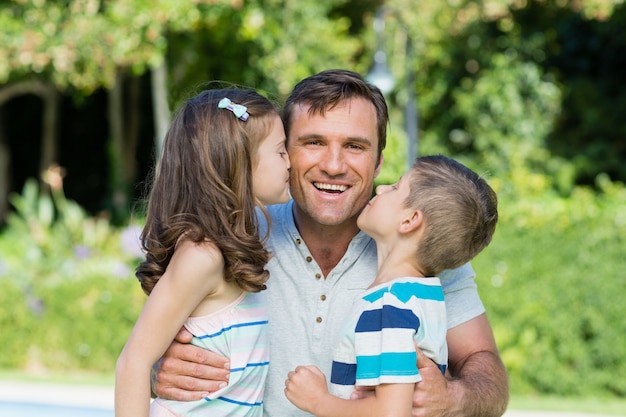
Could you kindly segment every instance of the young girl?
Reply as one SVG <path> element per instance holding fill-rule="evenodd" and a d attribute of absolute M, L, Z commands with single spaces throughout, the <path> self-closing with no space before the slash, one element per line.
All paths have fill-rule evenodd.
<path fill-rule="evenodd" d="M 141 237 L 147 260 L 137 268 L 136 276 L 149 297 L 118 360 L 116 370 L 115 411 L 116 417 L 207 415 L 214 416 L 263 416 L 262 398 L 269 359 L 264 291 L 268 273 L 264 268 L 270 256 L 258 234 L 255 207 L 288 201 L 289 160 L 286 152 L 284 127 L 277 111 L 270 101 L 253 91 L 233 89 L 205 90 L 184 104 L 172 122 L 166 137 L 162 156 L 157 166 L 149 201 L 146 223 Z M 150 406 L 150 375 L 152 366 L 163 354 L 183 325 L 195 336 L 193 342 L 230 359 L 230 373 L 228 385 L 198 401 L 178 402 L 156 398 Z"/>

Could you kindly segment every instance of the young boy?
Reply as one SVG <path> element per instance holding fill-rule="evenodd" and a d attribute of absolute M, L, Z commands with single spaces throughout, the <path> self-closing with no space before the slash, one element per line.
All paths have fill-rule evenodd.
<path fill-rule="evenodd" d="M 463 165 L 449 158 L 439 155 L 418 158 L 413 168 L 394 185 L 377 186 L 375 196 L 362 211 L 357 220 L 358 227 L 376 241 L 378 256 L 378 272 L 375 280 L 353 309 L 339 346 L 335 347 L 329 393 L 325 376 L 316 366 L 300 366 L 289 373 L 285 386 L 285 395 L 296 406 L 319 417 L 378 416 L 406 416 L 411 414 L 414 385 L 421 380 L 417 366 L 416 345 L 445 372 L 447 360 L 446 331 L 446 313 L 442 290 L 437 275 L 444 270 L 458 267 L 469 261 L 488 245 L 493 235 L 498 218 L 496 194 L 482 178 Z M 375 386 L 375 395 L 357 400 L 348 400 L 355 386 Z"/>

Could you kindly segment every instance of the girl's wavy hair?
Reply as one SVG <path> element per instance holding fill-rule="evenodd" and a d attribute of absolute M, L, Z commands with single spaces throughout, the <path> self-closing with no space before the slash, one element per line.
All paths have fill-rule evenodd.
<path fill-rule="evenodd" d="M 136 275 L 144 291 L 149 295 L 158 280 L 164 273 L 180 240 L 185 239 L 198 243 L 211 242 L 219 248 L 225 261 L 224 278 L 227 282 L 234 282 L 245 291 L 256 292 L 263 290 L 269 274 L 265 267 L 269 259 L 269 253 L 263 246 L 263 240 L 259 235 L 255 206 L 263 207 L 253 196 L 252 183 L 252 169 L 258 145 L 269 134 L 274 117 L 280 117 L 277 108 L 267 99 L 254 91 L 234 88 L 204 90 L 185 102 L 175 116 L 166 135 L 162 155 L 153 172 L 152 186 L 148 199 L 146 222 L 140 239 L 147 258 L 137 268 Z M 218 107 L 219 101 L 226 97 L 234 103 L 246 106 L 250 117 L 245 121 L 241 120 L 230 110 Z M 263 208 L 263 213 L 268 221 L 267 214 Z"/>

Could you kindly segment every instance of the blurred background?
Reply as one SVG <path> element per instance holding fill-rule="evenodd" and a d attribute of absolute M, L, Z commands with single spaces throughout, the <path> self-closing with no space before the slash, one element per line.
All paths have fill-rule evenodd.
<path fill-rule="evenodd" d="M 280 105 L 298 80 L 327 68 L 345 68 L 359 72 L 386 92 L 391 119 L 384 167 L 378 182 L 395 182 L 417 155 L 442 153 L 455 158 L 486 176 L 499 195 L 501 219 L 493 243 L 474 261 L 479 289 L 510 377 L 513 405 L 524 406 L 540 398 L 597 399 L 592 404 L 621 404 L 605 412 L 625 414 L 626 384 L 626 187 L 626 6 L 622 0 L 388 0 L 190 0 L 5 0 L 0 3 L 0 306 L 0 375 L 101 375 L 110 382 L 115 362 L 145 298 L 133 274 L 141 255 L 138 244 L 146 182 L 172 113 L 183 100 L 215 81 L 255 88 Z"/>

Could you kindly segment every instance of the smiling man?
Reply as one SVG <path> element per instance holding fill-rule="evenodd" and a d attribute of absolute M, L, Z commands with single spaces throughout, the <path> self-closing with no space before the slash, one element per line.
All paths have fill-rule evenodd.
<path fill-rule="evenodd" d="M 317 365 L 326 375 L 330 375 L 333 348 L 339 340 L 342 327 L 354 300 L 361 295 L 374 279 L 377 269 L 376 248 L 373 240 L 358 229 L 356 219 L 371 197 L 374 179 L 380 171 L 388 121 L 387 107 L 382 93 L 352 71 L 328 70 L 307 78 L 298 83 L 287 100 L 283 111 L 290 161 L 290 183 L 293 200 L 286 204 L 269 207 L 272 223 L 267 245 L 274 255 L 267 267 L 270 272 L 267 294 L 269 298 L 271 359 L 264 400 L 265 414 L 270 417 L 308 416 L 289 402 L 283 391 L 288 372 L 299 365 Z M 452 379 L 444 377 L 437 366 L 418 352 L 418 360 L 422 381 L 416 385 L 413 404 L 413 416 L 501 416 L 508 402 L 508 383 L 483 306 L 478 295 L 471 266 L 467 264 L 460 268 L 443 272 L 440 277 L 445 296 L 448 321 L 449 368 Z M 180 400 L 201 398 L 227 380 L 227 359 L 211 355 L 188 344 L 174 342 L 162 360 L 155 387 L 159 396 Z M 188 342 L 189 335 L 181 334 L 179 341 Z"/>

